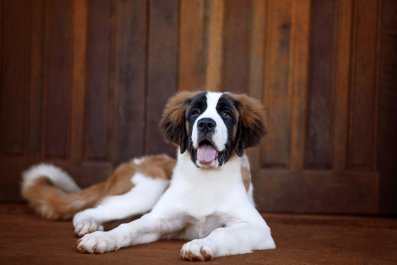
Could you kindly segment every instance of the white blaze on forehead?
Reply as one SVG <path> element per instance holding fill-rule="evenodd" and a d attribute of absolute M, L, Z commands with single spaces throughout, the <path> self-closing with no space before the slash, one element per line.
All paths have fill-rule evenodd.
<path fill-rule="evenodd" d="M 196 120 L 193 126 L 192 135 L 193 146 L 196 148 L 198 147 L 198 134 L 197 123 L 203 118 L 210 118 L 214 120 L 216 124 L 215 131 L 212 140 L 215 146 L 218 151 L 223 151 L 227 142 L 228 136 L 227 128 L 219 114 L 216 108 L 219 100 L 223 93 L 217 92 L 207 92 L 206 97 L 207 108 Z"/>

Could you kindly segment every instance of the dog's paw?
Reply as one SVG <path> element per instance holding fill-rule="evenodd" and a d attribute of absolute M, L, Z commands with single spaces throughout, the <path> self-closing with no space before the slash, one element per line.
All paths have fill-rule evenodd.
<path fill-rule="evenodd" d="M 215 254 L 215 248 L 208 240 L 202 239 L 197 239 L 184 244 L 183 246 L 180 253 L 181 258 L 188 261 L 209 261 L 214 258 Z"/>
<path fill-rule="evenodd" d="M 113 251 L 115 251 L 119 249 L 116 238 L 112 236 L 109 232 L 104 232 L 98 231 L 90 234 L 86 234 L 85 236 L 78 240 L 78 243 L 77 250 L 82 253 L 93 253 L 97 254 L 102 253 Z"/>
<path fill-rule="evenodd" d="M 74 232 L 76 236 L 81 237 L 89 233 L 91 233 L 97 231 L 103 231 L 104 229 L 104 227 L 96 221 L 93 219 L 82 219 L 84 220 L 77 221 L 74 226 Z"/>

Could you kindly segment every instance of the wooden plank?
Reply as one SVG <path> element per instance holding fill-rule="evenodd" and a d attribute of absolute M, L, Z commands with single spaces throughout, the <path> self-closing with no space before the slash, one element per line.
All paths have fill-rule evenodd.
<path fill-rule="evenodd" d="M 352 10 L 353 0 L 338 0 L 337 29 L 336 44 L 337 48 L 336 52 L 335 87 L 335 107 L 334 114 L 335 118 L 334 129 L 334 139 L 333 168 L 337 171 L 341 172 L 346 170 L 347 158 L 348 121 L 349 105 L 350 76 L 351 62 L 351 50 L 352 18 Z"/>
<path fill-rule="evenodd" d="M 178 87 L 179 90 L 200 90 L 204 89 L 206 78 L 207 51 L 205 42 L 207 37 L 205 31 L 205 1 L 199 0 L 192 0 L 188 1 L 180 1 L 180 18 L 179 25 L 180 29 L 179 38 L 179 64 Z"/>
<path fill-rule="evenodd" d="M 290 121 L 291 109 L 291 99 L 290 80 L 291 68 L 290 64 L 291 58 L 291 30 L 292 2 L 288 0 L 267 2 L 266 15 L 265 51 L 264 90 L 263 100 L 268 110 L 268 133 L 263 142 L 261 149 L 261 167 L 276 168 L 289 168 L 291 143 L 291 125 Z"/>
<path fill-rule="evenodd" d="M 312 7 L 311 35 L 309 73 L 308 110 L 305 153 L 305 168 L 327 169 L 332 168 L 332 155 L 333 125 L 334 119 L 333 115 L 334 111 L 333 107 L 334 99 L 335 56 L 336 50 L 335 38 L 336 26 L 336 1 L 312 1 Z"/>
<path fill-rule="evenodd" d="M 83 135 L 85 123 L 84 117 L 85 113 L 86 76 L 87 74 L 86 69 L 87 47 L 87 27 L 88 5 L 88 0 L 73 0 L 73 7 L 74 12 L 73 17 L 73 81 L 71 93 L 71 131 L 70 154 L 70 161 L 73 165 L 83 162 Z M 99 53 L 98 56 L 102 56 Z"/>
<path fill-rule="evenodd" d="M 376 74 L 376 59 L 378 26 L 378 4 L 377 0 L 354 1 L 354 26 L 352 52 L 351 93 L 350 99 L 349 128 L 348 157 L 348 168 L 354 170 L 374 170 L 376 167 L 376 162 L 375 147 L 377 115 L 376 111 L 377 107 Z"/>
<path fill-rule="evenodd" d="M 29 51 L 30 41 L 28 36 L 30 19 L 30 6 L 28 1 L 3 1 L 3 13 L 2 43 L 1 48 L 2 55 L 1 112 L 1 149 L 4 154 L 23 155 L 27 148 L 26 136 L 27 126 L 26 112 L 27 112 L 26 99 L 27 88 L 29 84 Z M 19 16 L 14 14 L 20 14 Z"/>
<path fill-rule="evenodd" d="M 257 173 L 253 179 L 255 187 L 261 186 L 263 191 L 255 193 L 255 199 L 258 209 L 268 212 L 312 213 L 344 213 L 348 214 L 377 213 L 378 209 L 378 198 L 379 194 L 378 189 L 377 173 L 367 172 L 350 172 L 336 173 L 331 170 L 307 170 L 303 172 L 279 170 L 263 170 Z"/>
<path fill-rule="evenodd" d="M 43 136 L 42 132 L 43 124 L 43 74 L 44 40 L 44 0 L 33 0 L 31 3 L 31 24 L 30 31 L 31 39 L 30 62 L 30 86 L 28 99 L 29 109 L 28 115 L 29 133 L 28 139 L 29 145 L 28 150 L 28 154 L 31 158 L 36 157 L 41 157 L 42 153 L 42 146 Z"/>
<path fill-rule="evenodd" d="M 206 72 L 206 89 L 213 91 L 220 91 L 223 85 L 222 82 L 223 44 L 224 20 L 224 10 L 225 0 L 207 0 L 206 4 L 207 8 L 206 10 L 208 14 L 208 21 L 206 30 L 208 38 L 208 53 Z"/>
<path fill-rule="evenodd" d="M 292 65 L 291 82 L 290 84 L 292 92 L 291 113 L 291 151 L 290 170 L 303 170 L 304 160 L 304 143 L 306 124 L 306 108 L 307 106 L 306 97 L 308 81 L 308 69 L 310 38 L 311 0 L 297 0 L 293 2 L 292 37 L 292 49 L 291 47 Z"/>
<path fill-rule="evenodd" d="M 47 158 L 56 158 L 67 159 L 69 148 L 69 128 L 70 94 L 72 82 L 72 64 L 71 60 L 72 56 L 72 6 L 73 2 L 65 0 L 46 1 L 45 26 L 46 30 L 45 49 L 45 63 L 44 76 L 45 98 L 45 154 Z"/>
<path fill-rule="evenodd" d="M 227 0 L 224 9 L 225 14 L 224 31 L 224 42 L 223 81 L 223 89 L 227 91 L 238 93 L 247 92 L 248 79 L 249 59 L 248 46 L 249 48 L 249 26 L 250 10 L 246 0 Z"/>
<path fill-rule="evenodd" d="M 259 100 L 263 98 L 264 74 L 264 51 L 265 29 L 265 13 L 266 5 L 265 1 L 261 0 L 255 0 L 251 2 L 250 8 L 252 12 L 250 39 L 250 47 L 249 51 L 250 55 L 249 62 L 249 79 L 248 91 L 247 91 L 249 95 Z M 256 171 L 260 169 L 260 160 L 261 158 L 260 147 L 255 147 L 246 151 L 250 159 L 250 163 L 251 171 Z"/>
<path fill-rule="evenodd" d="M 178 0 L 169 1 L 155 0 L 150 2 L 149 35 L 148 61 L 146 110 L 146 154 L 161 153 L 175 154 L 175 147 L 166 144 L 161 136 L 158 125 L 165 105 L 167 101 L 177 90 L 177 75 L 178 69 L 177 63 L 178 41 Z"/>
<path fill-rule="evenodd" d="M 115 41 L 116 45 L 113 51 L 115 58 L 115 66 L 114 82 L 112 86 L 115 108 L 113 128 L 114 128 L 113 160 L 116 164 L 129 159 L 132 157 L 144 154 L 144 144 L 145 104 L 147 49 L 147 2 L 138 1 L 117 1 L 116 6 L 116 18 Z"/>
<path fill-rule="evenodd" d="M 109 100 L 110 86 L 109 74 L 111 65 L 110 63 L 111 31 L 110 23 L 111 9 L 111 4 L 109 0 L 90 0 L 88 3 L 89 14 L 88 18 L 87 47 L 87 68 L 86 83 L 85 114 L 84 147 L 84 160 L 106 160 L 109 155 L 109 136 L 111 118 L 109 115 L 109 110 L 111 106 Z"/>
<path fill-rule="evenodd" d="M 391 0 L 383 0 L 379 15 L 380 23 L 379 42 L 380 52 L 378 56 L 379 60 L 378 77 L 379 99 L 378 103 L 379 109 L 378 134 L 378 142 L 377 146 L 378 158 L 378 169 L 380 173 L 379 185 L 380 187 L 380 200 L 379 209 L 382 214 L 397 214 L 397 208 L 396 198 L 397 190 L 397 166 L 396 162 L 397 152 L 397 140 L 396 136 L 397 126 L 397 120 L 396 116 L 397 110 L 397 91 L 396 87 L 397 81 L 396 69 L 397 55 L 397 1 Z"/>

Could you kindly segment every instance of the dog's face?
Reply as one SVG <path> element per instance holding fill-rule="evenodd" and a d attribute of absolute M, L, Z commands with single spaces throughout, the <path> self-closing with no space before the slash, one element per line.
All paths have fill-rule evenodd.
<path fill-rule="evenodd" d="M 170 99 L 165 108 L 160 125 L 165 137 L 167 140 L 180 146 L 180 153 L 189 152 L 192 161 L 197 167 L 204 168 L 216 168 L 221 166 L 227 162 L 232 155 L 236 154 L 242 157 L 244 149 L 258 144 L 265 131 L 262 105 L 257 101 L 245 95 L 238 95 L 230 93 L 208 92 L 181 92 Z"/>

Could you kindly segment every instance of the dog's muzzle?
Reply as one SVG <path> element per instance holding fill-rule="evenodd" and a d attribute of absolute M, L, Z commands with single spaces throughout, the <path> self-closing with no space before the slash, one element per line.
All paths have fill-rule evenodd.
<path fill-rule="evenodd" d="M 213 119 L 209 118 L 201 118 L 197 123 L 198 135 L 198 139 L 197 158 L 202 165 L 209 165 L 213 163 L 218 157 L 218 151 L 215 145 L 212 140 L 212 138 L 215 132 L 216 123 Z"/>

